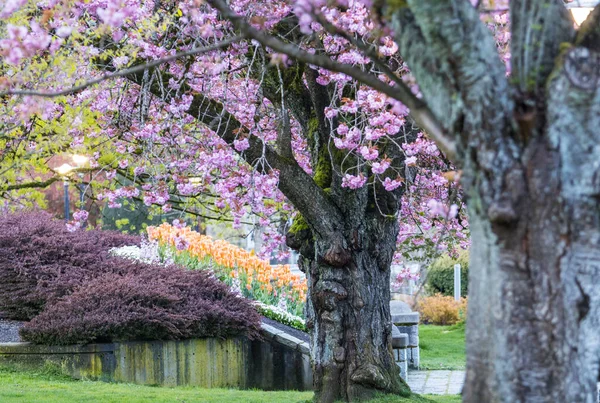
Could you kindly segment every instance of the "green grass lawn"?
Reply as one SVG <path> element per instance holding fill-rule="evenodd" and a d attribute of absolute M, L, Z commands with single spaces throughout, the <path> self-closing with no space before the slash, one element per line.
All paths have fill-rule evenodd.
<path fill-rule="evenodd" d="M 242 402 L 246 403 L 255 402 L 273 403 L 280 402 L 288 403 L 309 401 L 313 396 L 312 392 L 300 392 L 288 391 L 284 392 L 246 391 L 231 389 L 205 389 L 189 387 L 181 387 L 171 388 L 97 382 L 93 381 L 80 381 L 58 374 L 56 370 L 51 369 L 36 371 L 27 371 L 4 367 L 0 367 L 0 402 L 5 403 L 142 403 L 150 402 L 155 403 L 198 403 L 202 402 L 217 403 Z M 456 403 L 461 402 L 459 396 L 416 396 L 409 398 L 402 398 L 394 396 L 383 396 L 370 402 L 375 403 Z"/>
<path fill-rule="evenodd" d="M 465 329 L 464 324 L 460 325 L 450 326 L 419 325 L 419 339 L 422 369 L 459 369 L 464 370 L 466 364 L 465 349 Z"/>

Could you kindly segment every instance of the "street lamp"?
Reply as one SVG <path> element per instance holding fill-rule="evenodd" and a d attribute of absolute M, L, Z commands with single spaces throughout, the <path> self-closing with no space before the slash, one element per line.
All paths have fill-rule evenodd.
<path fill-rule="evenodd" d="M 87 156 L 75 154 L 72 158 L 77 167 L 78 168 L 82 168 L 86 165 L 89 160 Z M 85 186 L 83 182 L 83 178 L 84 174 L 83 172 L 78 172 L 78 175 L 81 180 L 79 185 L 80 199 L 81 209 L 84 209 L 84 204 Z"/>
<path fill-rule="evenodd" d="M 68 187 L 69 185 L 68 174 L 73 171 L 74 167 L 66 163 L 57 168 L 56 167 L 56 172 L 63 177 L 64 191 L 64 201 L 65 221 L 69 221 L 70 216 L 69 199 Z"/>
<path fill-rule="evenodd" d="M 599 2 L 598 0 L 574 0 L 566 4 L 566 6 L 570 11 L 577 26 L 580 26 L 587 18 L 590 13 L 593 9 Z"/>

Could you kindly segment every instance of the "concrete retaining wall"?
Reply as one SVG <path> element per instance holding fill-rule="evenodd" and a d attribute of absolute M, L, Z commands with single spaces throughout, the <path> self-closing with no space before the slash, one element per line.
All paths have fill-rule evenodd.
<path fill-rule="evenodd" d="M 64 372 L 76 378 L 83 378 L 150 385 L 176 386 L 185 385 L 207 387 L 259 388 L 265 390 L 312 390 L 309 347 L 306 343 L 263 323 L 263 340 L 250 340 L 242 337 L 223 340 L 213 339 L 198 339 L 179 341 L 163 341 L 96 344 L 81 346 L 45 346 L 26 343 L 0 343 L 0 363 L 15 363 L 32 367 L 41 366 L 49 361 L 60 365 Z"/>

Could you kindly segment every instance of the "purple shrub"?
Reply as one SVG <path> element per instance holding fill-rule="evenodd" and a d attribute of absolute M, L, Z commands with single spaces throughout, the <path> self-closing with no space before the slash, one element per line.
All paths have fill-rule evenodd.
<path fill-rule="evenodd" d="M 28 320 L 39 314 L 47 302 L 52 303 L 61 297 L 70 293 L 79 285 L 88 281 L 102 273 L 123 270 L 119 265 L 107 263 L 115 259 L 108 255 L 109 248 L 138 243 L 139 237 L 107 231 L 92 230 L 86 231 L 68 232 L 63 222 L 53 220 L 49 214 L 42 212 L 5 214 L 0 216 L 0 310 L 7 318 L 19 320 Z"/>
<path fill-rule="evenodd" d="M 260 317 L 248 301 L 231 293 L 226 286 L 213 277 L 210 273 L 201 271 L 188 271 L 175 266 L 163 267 L 141 265 L 125 274 L 106 274 L 89 282 L 51 306 L 21 329 L 21 335 L 25 340 L 42 344 L 82 344 L 86 343 L 135 340 L 162 340 L 207 337 L 218 337 L 222 338 L 244 334 L 253 337 L 257 336 Z"/>

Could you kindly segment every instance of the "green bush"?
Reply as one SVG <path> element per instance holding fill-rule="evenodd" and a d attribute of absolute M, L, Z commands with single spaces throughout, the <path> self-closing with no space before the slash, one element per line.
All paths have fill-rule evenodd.
<path fill-rule="evenodd" d="M 427 290 L 433 294 L 440 293 L 444 295 L 451 296 L 454 294 L 454 264 L 461 264 L 461 296 L 468 296 L 468 281 L 469 259 L 468 250 L 460 253 L 458 258 L 454 259 L 447 255 L 438 259 L 430 266 L 427 274 L 426 285 Z"/>

